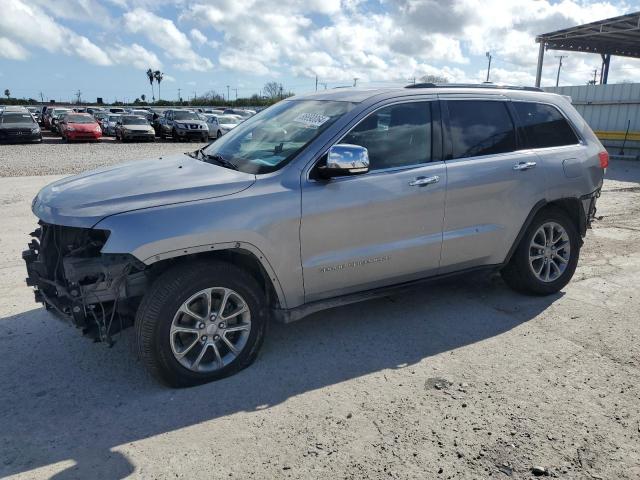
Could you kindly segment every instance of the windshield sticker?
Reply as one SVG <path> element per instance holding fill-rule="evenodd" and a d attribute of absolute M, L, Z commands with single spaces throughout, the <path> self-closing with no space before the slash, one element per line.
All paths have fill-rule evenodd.
<path fill-rule="evenodd" d="M 308 113 L 302 113 L 296 117 L 293 121 L 303 124 L 308 127 L 317 128 L 323 124 L 331 118 L 322 114 Z"/>

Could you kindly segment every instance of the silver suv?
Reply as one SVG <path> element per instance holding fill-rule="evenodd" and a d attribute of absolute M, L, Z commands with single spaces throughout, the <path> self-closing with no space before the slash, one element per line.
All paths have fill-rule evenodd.
<path fill-rule="evenodd" d="M 422 84 L 403 89 L 341 89 L 291 98 L 264 110 L 205 148 L 191 153 L 116 166 L 60 180 L 40 190 L 31 208 L 40 221 L 24 258 L 36 299 L 98 340 L 109 342 L 119 329 L 135 325 L 140 357 L 155 376 L 171 386 L 189 386 L 225 377 L 249 365 L 257 355 L 269 318 L 289 323 L 315 311 L 365 299 L 424 281 L 478 269 L 500 271 L 507 285 L 527 294 L 548 295 L 566 286 L 575 271 L 583 238 L 593 216 L 609 157 L 597 138 L 566 98 L 534 89 Z"/>

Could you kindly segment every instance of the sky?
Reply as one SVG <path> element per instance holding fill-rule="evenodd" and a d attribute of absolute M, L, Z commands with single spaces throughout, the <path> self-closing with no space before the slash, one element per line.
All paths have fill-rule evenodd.
<path fill-rule="evenodd" d="M 188 98 L 210 91 L 236 98 L 257 94 L 266 82 L 275 81 L 296 94 L 315 90 L 317 76 L 320 89 L 353 84 L 356 77 L 359 86 L 402 85 L 426 75 L 438 75 L 452 82 L 478 82 L 486 80 L 487 50 L 492 54 L 491 81 L 525 86 L 534 84 L 538 47 L 534 40 L 537 34 L 640 10 L 640 1 L 530 0 L 73 0 L 0 0 L 0 90 L 9 89 L 13 97 L 71 101 L 79 89 L 83 100 L 132 101 L 144 93 L 149 99 L 153 95 L 145 73 L 148 68 L 161 70 L 165 74 L 160 93 L 162 99 Z M 600 65 L 599 55 L 549 51 L 545 57 L 542 86 L 554 86 L 558 62 L 556 55 L 564 54 L 560 85 L 584 85 Z M 612 57 L 609 82 L 640 81 L 640 60 Z M 158 98 L 157 84 L 153 94 Z"/>

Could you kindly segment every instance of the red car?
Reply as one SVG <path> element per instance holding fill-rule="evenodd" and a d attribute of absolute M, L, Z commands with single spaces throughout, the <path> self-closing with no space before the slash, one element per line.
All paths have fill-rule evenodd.
<path fill-rule="evenodd" d="M 91 140 L 98 141 L 102 136 L 102 131 L 96 120 L 90 114 L 76 113 L 72 113 L 64 116 L 59 125 L 59 128 L 62 138 L 67 141 L 86 140 Z"/>

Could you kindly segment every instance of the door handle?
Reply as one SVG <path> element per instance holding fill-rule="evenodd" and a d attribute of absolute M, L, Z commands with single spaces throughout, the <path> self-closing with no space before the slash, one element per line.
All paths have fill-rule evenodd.
<path fill-rule="evenodd" d="M 533 161 L 528 161 L 530 162 L 522 162 L 518 163 L 513 166 L 513 170 L 526 170 L 534 168 L 537 164 Z"/>
<path fill-rule="evenodd" d="M 414 180 L 409 182 L 410 187 L 411 186 L 416 186 L 421 187 L 437 183 L 439 182 L 440 178 L 439 176 L 432 176 L 430 177 L 418 177 Z"/>

